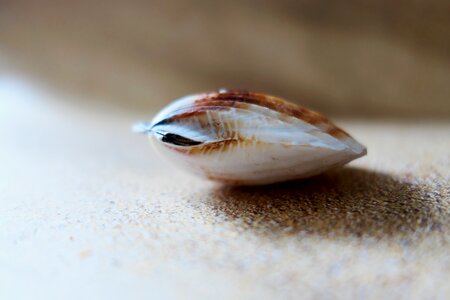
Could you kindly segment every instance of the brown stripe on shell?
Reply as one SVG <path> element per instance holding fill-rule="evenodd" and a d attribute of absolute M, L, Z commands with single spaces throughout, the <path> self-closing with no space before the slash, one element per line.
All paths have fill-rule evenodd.
<path fill-rule="evenodd" d="M 350 135 L 346 132 L 333 124 L 330 121 L 330 123 L 328 123 L 332 126 L 325 130 L 327 134 L 328 134 L 339 139 L 340 138 L 350 137 Z"/>
<path fill-rule="evenodd" d="M 288 102 L 276 97 L 257 93 L 242 91 L 229 91 L 225 92 L 212 92 L 199 95 L 198 99 L 194 101 L 195 105 L 189 110 L 172 116 L 159 122 L 158 124 L 170 123 L 176 121 L 188 118 L 196 117 L 201 123 L 208 122 L 206 117 L 207 112 L 228 110 L 233 107 L 238 108 L 247 108 L 246 106 L 251 104 L 265 107 L 291 117 L 295 117 L 320 128 L 333 137 L 339 138 L 350 137 L 347 133 L 333 124 L 330 120 L 321 114 L 299 105 Z M 187 148 L 173 147 L 167 144 L 166 146 L 178 152 L 188 154 L 205 154 L 229 151 L 235 144 L 255 144 L 259 141 L 245 139 L 236 132 L 236 128 L 224 127 L 229 138 L 221 141 L 197 145 Z M 213 126 L 217 127 L 225 125 L 218 123 L 210 124 L 202 124 L 202 126 Z"/>
<path fill-rule="evenodd" d="M 234 147 L 238 145 L 244 147 L 252 145 L 257 147 L 263 145 L 263 143 L 257 140 L 251 139 L 244 139 L 242 136 L 238 135 L 234 138 L 210 143 L 206 143 L 198 145 L 193 146 L 188 148 L 184 147 L 176 147 L 169 145 L 164 145 L 171 149 L 180 153 L 192 155 L 196 155 L 200 154 L 204 155 L 221 153 L 229 151 Z"/>
<path fill-rule="evenodd" d="M 282 100 L 280 98 L 259 93 L 243 91 L 227 91 L 225 92 L 212 92 L 201 95 L 203 96 L 195 101 L 196 106 L 212 106 L 218 109 L 217 105 L 232 107 L 236 106 L 236 103 L 245 103 L 257 105 L 271 109 L 280 113 L 295 117 L 313 125 L 320 127 L 324 127 L 325 132 L 336 138 L 348 137 L 350 135 L 336 126 L 326 117 L 319 113 L 308 109 L 302 106 Z"/>

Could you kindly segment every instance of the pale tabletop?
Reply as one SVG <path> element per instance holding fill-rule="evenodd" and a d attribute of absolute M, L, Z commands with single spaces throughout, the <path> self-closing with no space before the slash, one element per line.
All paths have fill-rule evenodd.
<path fill-rule="evenodd" d="M 77 106 L 59 101 L 59 95 L 39 90 L 18 79 L 4 78 L 0 83 L 0 299 L 130 299 L 167 298 L 218 299 L 332 298 L 345 299 L 352 297 L 372 299 L 450 299 L 449 175 L 450 165 L 450 123 L 336 120 L 368 148 L 368 156 L 346 167 L 309 180 L 256 188 L 229 188 L 195 178 L 182 172 L 155 154 L 145 137 L 133 134 L 129 128 L 136 119 L 152 116 L 154 112 L 128 113 L 103 107 Z"/>

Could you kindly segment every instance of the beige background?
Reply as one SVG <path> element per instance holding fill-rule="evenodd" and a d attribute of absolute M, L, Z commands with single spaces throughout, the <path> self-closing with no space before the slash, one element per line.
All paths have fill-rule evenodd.
<path fill-rule="evenodd" d="M 450 295 L 450 180 L 449 25 L 447 1 L 375 1 L 338 3 L 325 1 L 234 1 L 223 3 L 207 1 L 136 1 L 130 2 L 0 1 L 0 299 L 179 299 L 448 299 Z M 188 93 L 223 87 L 246 87 L 277 94 L 327 113 L 368 148 L 369 154 L 345 167 L 311 179 L 265 187 L 230 188 L 197 179 L 156 156 L 144 137 L 130 132 L 130 125 L 138 119 L 148 119 L 169 100 Z"/>
<path fill-rule="evenodd" d="M 444 0 L 412 1 L 290 1 L 49 1 L 4 1 L 0 2 L 0 51 L 42 80 L 46 80 L 62 89 L 95 97 L 126 109 L 157 108 L 182 95 L 224 87 L 252 89 L 278 95 L 333 115 L 392 117 L 437 116 L 443 118 L 450 116 L 450 3 Z"/>
<path fill-rule="evenodd" d="M 10 102 L 1 101 L 0 194 L 1 213 L 0 250 L 0 299 L 175 299 L 272 299 L 323 298 L 350 299 L 445 299 L 449 298 L 450 256 L 449 214 L 450 196 L 449 122 L 393 122 L 337 120 L 369 148 L 369 155 L 342 169 L 308 180 L 257 188 L 232 188 L 222 187 L 184 174 L 154 153 L 145 138 L 131 133 L 129 128 L 136 116 L 122 111 L 82 109 L 60 104 L 60 95 L 41 91 L 23 79 L 0 81 L 0 96 Z"/>

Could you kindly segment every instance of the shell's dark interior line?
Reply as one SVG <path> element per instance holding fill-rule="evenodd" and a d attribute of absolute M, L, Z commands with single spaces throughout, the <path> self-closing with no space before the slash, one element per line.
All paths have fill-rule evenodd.
<path fill-rule="evenodd" d="M 166 133 L 162 138 L 162 140 L 163 142 L 179 146 L 193 146 L 198 145 L 203 143 L 200 141 L 191 140 L 191 139 L 175 134 L 170 133 Z"/>

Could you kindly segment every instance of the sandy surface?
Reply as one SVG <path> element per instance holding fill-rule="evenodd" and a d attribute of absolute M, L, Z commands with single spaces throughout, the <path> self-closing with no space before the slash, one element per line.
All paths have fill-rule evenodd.
<path fill-rule="evenodd" d="M 0 81 L 0 212 L 0 299 L 147 299 L 152 296 L 162 299 L 174 298 L 263 299 L 286 298 L 346 299 L 353 297 L 368 299 L 450 299 L 450 236 L 449 232 L 450 184 L 450 123 L 336 120 L 368 147 L 369 155 L 345 168 L 308 180 L 258 188 L 227 188 L 183 174 L 156 156 L 146 139 L 129 131 L 131 123 L 153 112 L 140 115 L 112 110 L 62 105 L 57 96 L 44 93 L 15 80 Z"/>

